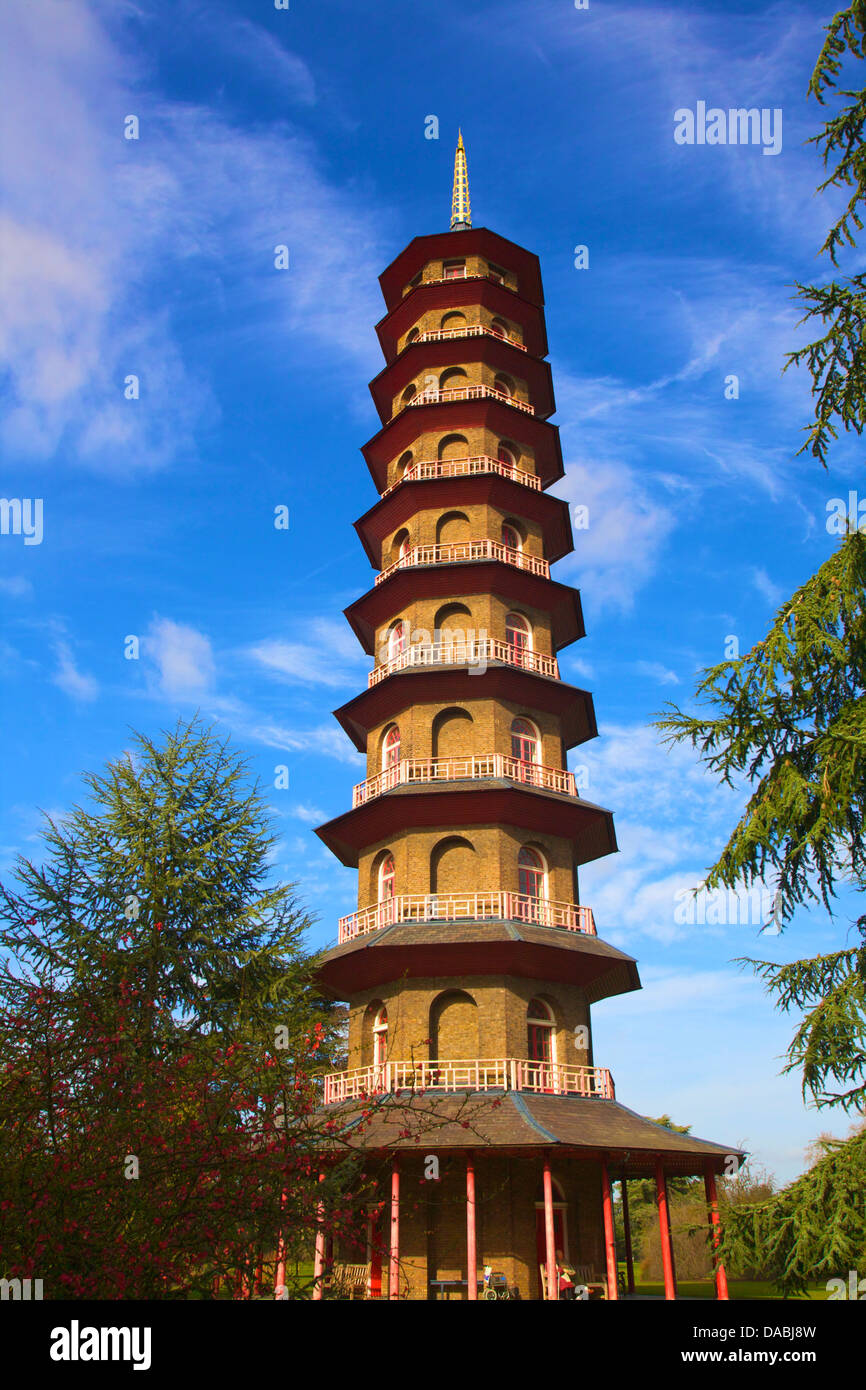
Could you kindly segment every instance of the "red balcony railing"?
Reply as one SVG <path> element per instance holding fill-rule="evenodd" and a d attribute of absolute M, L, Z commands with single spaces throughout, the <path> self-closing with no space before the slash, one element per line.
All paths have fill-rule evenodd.
<path fill-rule="evenodd" d="M 597 935 L 592 909 L 586 906 L 506 891 L 480 892 L 470 891 L 465 893 L 421 894 L 401 894 L 340 918 L 338 925 L 338 943 L 343 944 L 361 936 L 401 923 L 472 920 L 520 921 L 526 924 Z"/>
<path fill-rule="evenodd" d="M 387 496 L 404 482 L 492 473 L 498 474 L 535 490 L 541 490 L 541 479 L 536 475 L 487 455 L 479 455 L 446 460 L 419 461 L 411 465 L 400 478 L 381 493 L 382 497 Z"/>
<path fill-rule="evenodd" d="M 402 759 L 353 788 L 353 809 L 398 786 L 413 783 L 437 783 L 456 780 L 487 780 L 494 778 L 513 780 L 545 790 L 576 797 L 577 793 L 574 773 L 501 754 L 484 754 L 459 758 Z"/>
<path fill-rule="evenodd" d="M 614 1082 L 608 1068 L 504 1057 L 506 1058 L 393 1062 L 328 1074 L 324 1078 L 324 1102 L 328 1104 L 351 1100 L 363 1100 L 387 1093 L 521 1091 L 543 1094 L 569 1095 L 610 1100 L 615 1100 Z"/>
<path fill-rule="evenodd" d="M 527 349 L 524 344 L 504 333 L 486 325 L 467 325 L 459 328 L 429 331 L 422 332 L 405 345 L 409 346 L 425 342 L 445 341 L 462 338 L 480 336 L 490 336 L 504 342 L 526 353 Z"/>
<path fill-rule="evenodd" d="M 397 413 L 407 408 L 435 403 L 462 401 L 489 398 L 496 399 L 530 415 L 535 415 L 535 407 L 531 404 L 490 386 L 482 384 L 464 387 L 426 390 L 408 400 L 399 404 Z"/>
<path fill-rule="evenodd" d="M 412 644 L 399 654 L 375 667 L 368 675 L 368 686 L 372 687 L 392 674 L 409 669 L 452 665 L 476 667 L 490 662 L 501 663 L 548 677 L 559 679 L 558 661 L 555 657 L 524 648 L 496 639 L 484 637 L 469 641 L 449 643 Z"/>
<path fill-rule="evenodd" d="M 550 567 L 547 561 L 488 538 L 482 538 L 470 541 L 421 545 L 410 548 L 376 577 L 376 585 L 382 583 L 399 569 L 490 560 L 495 560 L 546 578 L 550 578 Z"/>

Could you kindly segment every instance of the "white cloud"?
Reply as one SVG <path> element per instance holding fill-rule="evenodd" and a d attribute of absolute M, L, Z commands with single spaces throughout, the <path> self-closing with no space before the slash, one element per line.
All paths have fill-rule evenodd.
<path fill-rule="evenodd" d="M 215 673 L 215 664 L 211 644 L 207 636 L 190 626 L 167 619 L 155 618 L 142 642 L 143 653 L 149 663 L 151 675 L 155 675 L 159 693 L 169 698 L 197 698 L 211 689 Z"/>
<path fill-rule="evenodd" d="M 306 63 L 288 50 L 263 28 L 245 19 L 236 19 L 214 25 L 214 37 L 231 57 L 233 63 L 246 62 L 253 70 L 258 81 L 272 81 L 284 95 L 288 93 L 304 104 L 313 104 L 317 98 L 314 79 Z"/>
<path fill-rule="evenodd" d="M 636 670 L 640 673 L 647 676 L 661 684 L 679 684 L 679 678 L 676 673 L 657 662 L 641 661 L 636 662 Z"/>
<path fill-rule="evenodd" d="M 4 593 L 11 597 L 22 597 L 31 595 L 33 591 L 32 583 L 28 579 L 18 576 L 12 576 L 5 578 L 0 578 L 0 592 Z"/>
<path fill-rule="evenodd" d="M 78 670 L 68 643 L 60 639 L 54 644 L 58 662 L 58 668 L 51 680 L 75 701 L 92 701 L 97 697 L 99 689 L 97 681 L 92 677 Z"/>
<path fill-rule="evenodd" d="M 197 431 L 219 413 L 201 368 L 181 353 L 160 288 L 171 271 L 189 299 L 222 314 L 229 298 L 238 346 L 265 353 L 278 336 L 284 358 L 302 341 L 307 358 L 319 344 L 372 365 L 375 352 L 368 325 L 378 317 L 375 288 L 380 253 L 375 215 L 366 202 L 326 183 L 315 148 L 283 123 L 240 129 L 215 109 L 162 102 L 135 58 L 113 43 L 97 9 L 79 0 L 32 0 L 27 6 L 4 6 L 0 12 L 4 100 L 16 114 L 15 138 L 3 140 L 0 162 L 4 215 L 0 228 L 6 299 L 0 331 L 0 370 L 9 376 L 10 398 L 0 433 L 9 454 L 48 459 L 63 449 L 64 459 L 122 476 L 159 467 L 195 449 Z M 238 19 L 221 28 L 211 41 L 306 104 L 316 97 L 307 66 L 259 26 Z M 274 247 L 288 244 L 293 271 L 274 270 Z M 138 113 L 141 139 L 123 139 L 123 119 Z M 124 381 L 132 373 L 140 378 L 140 399 L 124 399 Z"/>
<path fill-rule="evenodd" d="M 232 726 L 238 736 L 285 752 L 299 752 L 332 757 L 341 762 L 363 764 L 365 760 L 336 722 L 308 729 L 296 729 L 250 715 L 231 718 Z"/>
<path fill-rule="evenodd" d="M 630 608 L 638 589 L 649 579 L 659 562 L 664 545 L 675 524 L 675 517 L 671 510 L 652 498 L 635 471 L 623 462 L 608 462 L 600 469 L 594 460 L 569 462 L 557 491 L 572 504 L 588 507 L 588 528 L 575 530 L 575 551 L 560 563 L 560 572 L 575 571 L 598 607 Z"/>
<path fill-rule="evenodd" d="M 685 970 L 672 974 L 658 967 L 647 967 L 641 971 L 643 989 L 637 994 L 629 995 L 627 1007 L 629 1016 L 703 1012 L 709 1007 L 714 1015 L 743 1007 L 751 1007 L 763 997 L 763 986 L 754 976 L 731 967 L 720 970 Z"/>
<path fill-rule="evenodd" d="M 297 804 L 289 809 L 288 814 L 310 825 L 317 825 L 322 823 L 328 819 L 327 814 L 317 807 L 303 804 Z"/>
<path fill-rule="evenodd" d="M 357 683 L 359 664 L 365 660 L 356 638 L 345 624 L 317 617 L 308 623 L 304 641 L 273 639 L 266 639 L 247 648 L 246 655 L 281 681 L 293 684 L 323 685 L 334 688 Z"/>
<path fill-rule="evenodd" d="M 785 590 L 773 582 L 763 568 L 754 568 L 752 572 L 752 581 L 756 590 L 773 606 L 778 607 L 785 595 Z"/>
<path fill-rule="evenodd" d="M 628 949 L 631 938 L 640 934 L 667 945 L 697 931 L 714 934 L 744 931 L 735 922 L 716 924 L 712 921 L 692 925 L 682 920 L 685 897 L 702 881 L 736 821 L 744 798 L 737 790 L 720 786 L 702 765 L 695 751 L 680 744 L 666 749 L 655 730 L 642 725 L 602 726 L 600 738 L 580 748 L 579 759 L 590 771 L 586 797 L 606 807 L 628 807 L 628 814 L 614 816 L 620 852 L 581 869 L 581 895 L 594 909 L 600 934 Z"/>

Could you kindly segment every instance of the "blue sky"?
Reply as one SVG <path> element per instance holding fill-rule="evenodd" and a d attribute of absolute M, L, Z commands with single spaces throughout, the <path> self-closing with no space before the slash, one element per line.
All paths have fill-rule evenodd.
<path fill-rule="evenodd" d="M 759 985 L 731 962 L 743 953 L 788 960 L 841 946 L 854 912 L 802 913 L 784 936 L 759 940 L 756 925 L 679 925 L 675 894 L 698 883 L 734 824 L 743 794 L 717 788 L 687 751 L 665 752 L 647 722 L 664 700 L 688 701 L 698 669 L 722 659 L 729 634 L 746 650 L 763 634 L 778 606 L 829 554 L 826 502 L 858 485 L 860 457 L 847 442 L 835 451 L 829 475 L 795 455 L 809 407 L 805 373 L 780 374 L 784 353 L 800 341 L 790 284 L 823 271 L 815 259 L 831 209 L 814 195 L 820 161 L 804 144 L 821 117 L 804 92 L 831 8 L 811 4 L 602 3 L 579 12 L 569 0 L 443 0 L 435 6 L 291 0 L 291 7 L 195 0 L 15 0 L 2 11 L 7 128 L 2 147 L 3 240 L 8 286 L 0 341 L 3 495 L 44 499 L 43 542 L 0 536 L 3 680 L 2 865 L 38 852 L 39 807 L 60 813 L 79 797 L 79 775 L 123 750 L 132 726 L 153 733 L 200 709 L 245 748 L 266 788 L 286 763 L 291 785 L 270 795 L 281 838 L 275 873 L 299 881 L 323 945 L 355 902 L 355 878 L 323 849 L 312 827 L 344 809 L 364 767 L 329 712 L 363 686 L 369 665 L 340 613 L 373 579 L 351 524 L 376 498 L 358 447 L 378 428 L 366 384 L 382 365 L 373 325 L 383 312 L 376 276 L 413 236 L 447 228 L 457 124 L 467 140 L 473 218 L 540 255 L 566 477 L 555 489 L 591 515 L 556 577 L 580 587 L 589 635 L 562 655 L 563 677 L 593 689 L 601 736 L 571 757 L 588 768 L 590 798 L 614 809 L 621 853 L 581 874 L 601 934 L 639 958 L 645 991 L 594 1009 L 596 1061 L 613 1069 L 620 1100 L 645 1114 L 668 1112 L 703 1136 L 744 1145 L 783 1179 L 801 1171 L 804 1147 L 819 1131 L 847 1132 L 847 1122 L 804 1108 L 796 1079 L 777 1076 L 794 1020 L 777 1017 Z M 783 149 L 676 144 L 673 112 L 697 105 L 782 109 Z M 127 634 L 140 636 L 141 660 L 123 659 Z M 289 506 L 289 531 L 274 530 L 274 507 Z M 123 398 L 127 375 L 140 376 L 140 400 Z M 290 269 L 274 269 L 276 245 L 290 247 Z M 589 269 L 574 269 L 574 246 L 589 246 Z M 139 140 L 122 138 L 127 115 L 139 117 Z M 439 117 L 440 139 L 424 139 L 427 116 Z M 739 377 L 739 399 L 724 398 L 729 375 Z"/>

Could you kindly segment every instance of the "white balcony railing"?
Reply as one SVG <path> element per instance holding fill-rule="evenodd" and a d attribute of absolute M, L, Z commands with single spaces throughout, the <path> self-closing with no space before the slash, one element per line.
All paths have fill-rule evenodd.
<path fill-rule="evenodd" d="M 455 921 L 518 921 L 526 924 L 597 935 L 591 907 L 506 891 L 479 892 L 470 891 L 465 893 L 401 894 L 340 918 L 338 925 L 338 945 L 400 923 Z"/>
<path fill-rule="evenodd" d="M 557 658 L 493 638 L 478 638 L 467 642 L 442 642 L 426 644 L 412 644 L 399 654 L 375 667 L 368 675 L 368 687 L 372 687 L 392 674 L 409 669 L 426 668 L 449 665 L 477 667 L 491 663 L 501 663 L 558 680 L 559 672 Z"/>
<path fill-rule="evenodd" d="M 353 788 L 353 810 L 400 785 L 460 780 L 482 780 L 494 778 L 513 780 L 538 788 L 571 796 L 577 796 L 574 774 L 565 770 L 501 754 L 484 754 L 460 758 L 402 759 Z"/>
<path fill-rule="evenodd" d="M 471 541 L 421 545 L 410 548 L 376 577 L 375 584 L 379 585 L 400 569 L 490 560 L 494 560 L 545 578 L 550 578 L 550 567 L 547 561 L 491 539 L 483 538 Z"/>
<path fill-rule="evenodd" d="M 416 337 L 407 342 L 404 346 L 411 346 L 419 343 L 443 341 L 478 336 L 489 336 L 500 340 L 524 352 L 528 351 L 525 345 L 512 337 L 487 325 L 473 325 L 467 324 L 459 328 L 428 331 L 422 332 Z"/>
<path fill-rule="evenodd" d="M 405 482 L 495 473 L 535 490 L 541 490 L 541 479 L 536 475 L 487 455 L 480 455 L 446 460 L 419 461 L 411 465 L 400 478 L 381 493 L 384 498 Z"/>
<path fill-rule="evenodd" d="M 535 407 L 531 404 L 490 386 L 482 384 L 465 387 L 426 390 L 398 405 L 398 412 L 411 407 L 422 406 L 433 403 L 453 402 L 489 398 L 498 400 L 530 415 L 535 415 Z"/>
<path fill-rule="evenodd" d="M 362 1100 L 386 1093 L 521 1091 L 543 1094 L 569 1095 L 610 1100 L 615 1099 L 614 1083 L 608 1068 L 506 1058 L 393 1062 L 328 1074 L 324 1078 L 324 1102 L 328 1104 L 351 1100 Z"/>

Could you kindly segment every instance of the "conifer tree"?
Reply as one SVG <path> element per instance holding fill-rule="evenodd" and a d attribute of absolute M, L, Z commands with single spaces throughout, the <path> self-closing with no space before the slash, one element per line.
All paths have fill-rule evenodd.
<path fill-rule="evenodd" d="M 747 780 L 753 788 L 743 814 L 705 880 L 705 888 L 759 883 L 775 888 L 773 919 L 781 930 L 799 905 L 819 900 L 829 909 L 842 884 L 866 892 L 866 849 L 863 820 L 866 797 L 866 541 L 853 520 L 835 551 L 778 612 L 767 636 L 745 655 L 704 670 L 695 695 L 705 707 L 697 717 L 667 705 L 656 722 L 668 742 L 690 742 L 723 783 Z M 786 1070 L 801 1070 L 803 1091 L 818 1105 L 859 1111 L 866 1107 L 866 915 L 862 913 L 841 950 L 781 966 L 766 960 L 750 962 L 782 1009 L 805 1011 L 788 1051 Z M 804 446 L 826 469 L 828 449 L 841 426 L 860 435 L 866 425 L 866 276 L 856 273 L 821 284 L 796 286 L 805 319 L 821 323 L 821 336 L 789 355 L 785 368 L 805 362 L 811 376 L 815 409 Z M 848 99 L 813 140 L 829 173 L 818 189 L 846 189 L 849 199 L 821 246 L 835 267 L 841 250 L 854 246 L 866 193 L 866 91 L 840 91 Z M 865 57 L 866 0 L 857 0 L 832 19 L 808 91 L 823 105 L 848 61 Z"/>

